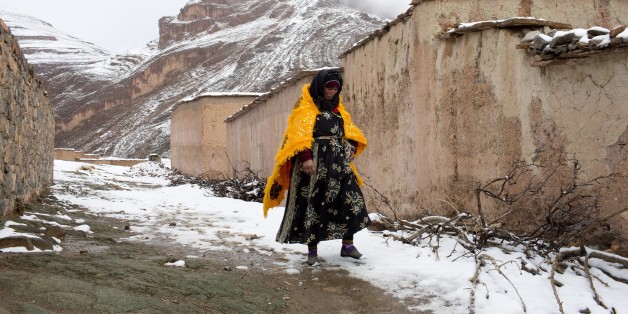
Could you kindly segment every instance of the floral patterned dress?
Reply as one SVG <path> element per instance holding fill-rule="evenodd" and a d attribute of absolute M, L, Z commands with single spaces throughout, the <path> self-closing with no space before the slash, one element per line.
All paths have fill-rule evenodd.
<path fill-rule="evenodd" d="M 344 126 L 342 116 L 333 112 L 325 111 L 318 114 L 314 127 L 314 141 L 312 145 L 312 157 L 317 172 L 312 177 L 301 170 L 302 164 L 299 158 L 292 158 L 291 177 L 283 220 L 278 232 L 276 240 L 281 243 L 301 243 L 305 244 L 335 239 L 352 238 L 353 234 L 366 227 L 370 222 L 362 193 L 358 185 L 357 180 L 350 166 L 350 154 L 348 150 L 351 145 L 343 139 L 344 135 Z"/>

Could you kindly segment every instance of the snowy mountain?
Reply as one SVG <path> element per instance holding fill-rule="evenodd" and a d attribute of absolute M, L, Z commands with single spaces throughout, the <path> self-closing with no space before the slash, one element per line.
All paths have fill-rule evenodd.
<path fill-rule="evenodd" d="M 0 7 L 0 16 L 18 39 L 25 55 L 45 84 L 54 105 L 57 124 L 56 147 L 68 147 L 109 156 L 126 157 L 146 157 L 150 152 L 168 156 L 169 144 L 169 119 L 172 108 L 180 99 L 210 92 L 265 92 L 291 76 L 300 70 L 339 65 L 338 55 L 369 34 L 383 25 L 384 21 L 370 15 L 341 6 L 330 0 L 191 0 L 177 16 L 161 18 L 159 22 L 160 38 L 141 49 L 121 55 L 114 55 L 92 44 L 62 33 L 43 21 Z"/>
<path fill-rule="evenodd" d="M 54 104 L 64 103 L 67 98 L 75 99 L 85 93 L 83 89 L 91 92 L 104 83 L 109 83 L 127 72 L 134 66 L 140 63 L 145 57 L 131 55 L 115 56 L 103 48 L 56 30 L 51 24 L 13 10 L 0 6 L 0 16 L 18 40 L 23 53 L 27 56 L 28 61 L 35 66 L 38 75 L 43 78 L 47 89 Z"/>

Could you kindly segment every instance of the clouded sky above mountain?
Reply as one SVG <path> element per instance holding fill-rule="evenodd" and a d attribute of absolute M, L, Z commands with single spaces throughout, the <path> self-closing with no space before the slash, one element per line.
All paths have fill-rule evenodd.
<path fill-rule="evenodd" d="M 141 48 L 151 41 L 158 38 L 158 19 L 164 16 L 176 16 L 179 11 L 189 0 L 0 0 L 0 5 L 23 13 L 50 23 L 57 29 L 67 34 L 95 44 L 115 53 L 121 53 L 132 49 Z M 385 18 L 393 18 L 407 9 L 411 0 L 342 0 L 348 5 L 357 9 L 372 13 Z"/>
<path fill-rule="evenodd" d="M 45 21 L 53 25 L 56 29 L 73 36 L 92 43 L 116 53 L 143 47 L 152 40 L 158 38 L 158 21 L 160 17 L 177 15 L 180 10 L 189 0 L 0 0 L 0 6 L 4 6 Z"/>
<path fill-rule="evenodd" d="M 341 0 L 349 6 L 359 10 L 375 14 L 381 17 L 385 18 L 392 19 L 398 15 L 405 12 L 409 8 L 411 0 Z"/>

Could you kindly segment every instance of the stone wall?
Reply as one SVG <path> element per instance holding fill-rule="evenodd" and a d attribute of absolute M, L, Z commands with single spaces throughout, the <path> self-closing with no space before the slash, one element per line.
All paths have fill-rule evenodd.
<path fill-rule="evenodd" d="M 53 109 L 41 83 L 34 74 L 33 69 L 24 57 L 18 44 L 3 21 L 0 20 L 0 156 L 0 215 L 11 214 L 15 209 L 17 202 L 26 203 L 48 186 L 52 184 L 53 176 L 53 160 L 54 118 Z"/>
<path fill-rule="evenodd" d="M 258 96 L 247 94 L 239 95 L 208 95 L 199 97 L 193 100 L 185 101 L 176 105 L 172 113 L 171 128 L 171 164 L 173 169 L 177 169 L 185 175 L 196 176 L 202 176 L 208 178 L 224 178 L 230 171 L 232 162 L 227 158 L 227 128 L 224 120 L 231 114 L 244 105 L 253 101 Z"/>
<path fill-rule="evenodd" d="M 269 177 L 274 166 L 274 158 L 280 146 L 287 123 L 288 117 L 301 94 L 303 85 L 310 83 L 316 71 L 304 71 L 279 86 L 268 94 L 263 96 L 249 104 L 227 119 L 227 143 L 229 159 L 233 162 L 237 171 L 243 171 L 248 167 L 259 174 L 263 178 Z M 230 172 L 231 177 L 235 174 Z"/>
<path fill-rule="evenodd" d="M 441 39 L 444 32 L 458 23 L 502 19 L 518 16 L 530 16 L 586 28 L 596 25 L 610 27 L 618 21 L 628 21 L 628 0 L 575 0 L 565 4 L 536 0 L 519 1 L 463 0 L 442 1 L 416 0 L 417 6 L 403 17 L 369 40 L 358 45 L 343 56 L 346 82 L 345 101 L 356 123 L 363 127 L 369 141 L 369 147 L 356 163 L 368 182 L 389 198 L 405 217 L 451 208 L 451 203 L 463 210 L 475 210 L 473 191 L 481 182 L 504 175 L 515 160 L 535 161 L 543 152 L 564 150 L 565 156 L 574 157 L 581 162 L 583 179 L 614 173 L 622 175 L 609 186 L 604 205 L 607 210 L 620 209 L 628 203 L 626 190 L 628 170 L 627 153 L 625 147 L 628 131 L 628 90 L 622 87 L 628 79 L 628 54 L 624 53 L 585 58 L 574 64 L 532 68 L 534 58 L 517 47 L 524 32 L 524 27 L 489 29 L 446 40 Z M 622 219 L 616 222 L 626 231 L 628 224 Z"/>

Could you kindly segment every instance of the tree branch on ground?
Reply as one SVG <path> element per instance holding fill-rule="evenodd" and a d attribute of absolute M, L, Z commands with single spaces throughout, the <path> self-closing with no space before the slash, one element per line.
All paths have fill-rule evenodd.
<path fill-rule="evenodd" d="M 191 176 L 185 176 L 176 170 L 170 176 L 170 185 L 174 186 L 184 184 L 193 184 L 211 191 L 215 197 L 226 197 L 248 201 L 262 202 L 266 181 L 260 178 L 258 172 L 251 169 L 249 163 L 244 163 L 242 170 L 232 169 L 234 176 L 231 178 L 225 173 L 214 171 L 209 171 L 195 177 Z"/>
<path fill-rule="evenodd" d="M 567 267 L 579 267 L 581 263 L 583 272 L 574 272 L 588 279 L 594 301 L 603 308 L 609 309 L 595 288 L 593 278 L 606 285 L 602 280 L 591 273 L 591 267 L 596 268 L 617 282 L 628 284 L 628 280 L 621 278 L 602 268 L 628 269 L 628 259 L 589 248 L 589 245 L 608 245 L 609 241 L 601 242 L 595 239 L 617 239 L 617 233 L 610 228 L 609 220 L 627 211 L 626 207 L 603 216 L 600 201 L 607 183 L 615 179 L 617 174 L 601 175 L 585 181 L 580 178 L 581 164 L 576 158 L 566 159 L 561 151 L 544 158 L 544 164 L 515 161 L 505 175 L 491 180 L 475 189 L 477 211 L 475 215 L 457 209 L 452 200 L 438 200 L 455 209 L 457 214 L 453 217 L 429 216 L 413 221 L 399 220 L 388 198 L 373 188 L 394 215 L 394 219 L 389 219 L 382 215 L 379 220 L 382 226 L 388 226 L 392 232 L 383 235 L 407 244 L 416 245 L 429 245 L 438 260 L 441 235 L 451 235 L 457 242 L 448 258 L 452 256 L 459 243 L 465 250 L 457 259 L 464 256 L 475 256 L 476 270 L 471 280 L 470 313 L 474 313 L 479 276 L 486 270 L 486 261 L 490 260 L 497 272 L 507 280 L 516 291 L 524 311 L 527 307 L 516 286 L 501 270 L 497 261 L 486 253 L 487 248 L 496 247 L 505 252 L 519 246 L 528 258 L 543 256 L 552 269 L 546 269 L 541 265 L 528 267 L 523 259 L 520 268 L 533 275 L 538 275 L 542 272 L 550 273 L 549 279 L 560 313 L 565 313 L 558 291 L 563 285 L 556 277 L 557 273 L 563 273 Z M 595 257 L 609 264 L 603 267 L 588 262 Z M 578 259 L 584 257 L 584 263 Z"/>

